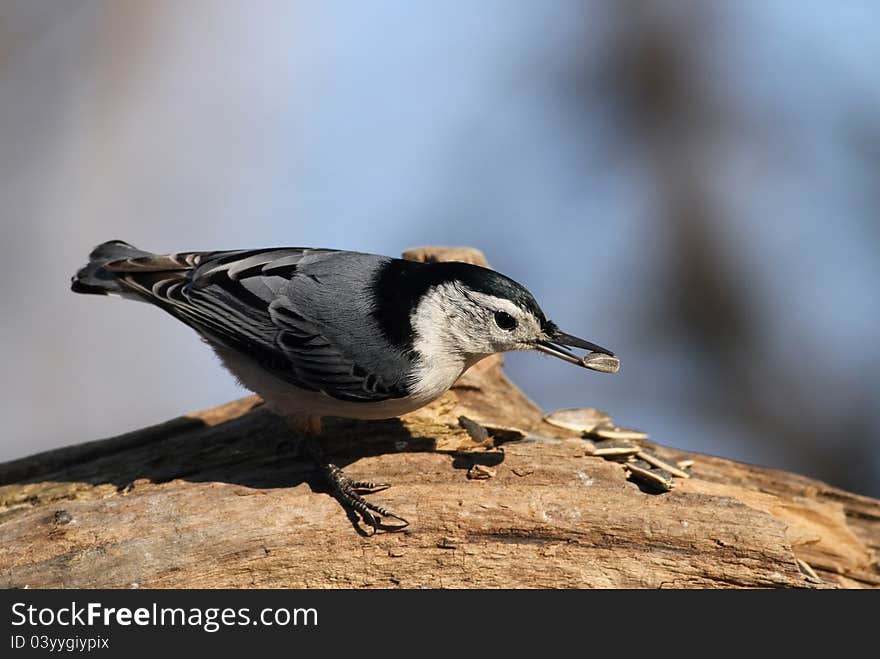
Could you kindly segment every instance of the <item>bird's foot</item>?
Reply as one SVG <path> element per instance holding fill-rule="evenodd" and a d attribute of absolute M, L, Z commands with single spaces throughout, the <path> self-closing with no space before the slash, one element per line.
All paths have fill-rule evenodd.
<path fill-rule="evenodd" d="M 326 463 L 321 466 L 335 496 L 345 508 L 356 511 L 371 526 L 374 534 L 378 529 L 396 531 L 404 528 L 410 524 L 406 519 L 382 507 L 368 501 L 361 495 L 378 492 L 388 488 L 391 484 L 383 483 L 375 483 L 368 481 L 356 481 L 347 476 L 343 470 L 331 463 Z M 397 519 L 401 524 L 390 526 L 382 523 L 381 517 Z"/>
<path fill-rule="evenodd" d="M 367 501 L 363 495 L 379 492 L 391 486 L 387 483 L 376 483 L 369 481 L 352 480 L 341 468 L 327 460 L 321 448 L 317 446 L 316 441 L 308 441 L 306 446 L 324 474 L 334 495 L 347 511 L 356 511 L 372 529 L 371 535 L 375 534 L 377 530 L 398 531 L 407 527 L 409 523 L 406 519 L 382 507 Z M 382 522 L 382 518 L 390 518 L 398 520 L 400 524 L 387 525 Z"/>

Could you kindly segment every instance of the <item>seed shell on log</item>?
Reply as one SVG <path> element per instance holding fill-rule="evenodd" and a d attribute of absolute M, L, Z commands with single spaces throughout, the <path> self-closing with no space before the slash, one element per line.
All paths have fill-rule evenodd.
<path fill-rule="evenodd" d="M 595 428 L 590 434 L 599 439 L 612 440 L 644 441 L 650 438 L 648 434 L 639 430 L 630 428 L 614 427 L 600 427 Z"/>
<path fill-rule="evenodd" d="M 603 411 L 596 408 L 570 408 L 558 410 L 544 416 L 544 420 L 551 425 L 583 434 L 588 434 L 600 427 L 612 427 L 613 423 L 611 417 Z"/>

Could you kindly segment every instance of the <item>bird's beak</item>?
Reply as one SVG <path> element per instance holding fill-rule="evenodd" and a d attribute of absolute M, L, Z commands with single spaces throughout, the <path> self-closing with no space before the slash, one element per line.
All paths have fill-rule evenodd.
<path fill-rule="evenodd" d="M 582 367 L 602 372 L 613 373 L 619 369 L 619 359 L 610 351 L 598 345 L 562 332 L 552 326 L 547 332 L 548 339 L 538 341 L 533 345 L 536 350 L 549 354 Z M 589 351 L 583 358 L 579 357 L 567 347 L 580 348 Z"/>

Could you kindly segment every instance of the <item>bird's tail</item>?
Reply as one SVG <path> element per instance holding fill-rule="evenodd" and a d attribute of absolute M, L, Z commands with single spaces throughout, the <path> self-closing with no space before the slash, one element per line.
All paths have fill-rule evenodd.
<path fill-rule="evenodd" d="M 96 247 L 89 256 L 89 263 L 78 271 L 71 279 L 71 290 L 76 293 L 105 295 L 112 294 L 124 294 L 124 290 L 117 280 L 115 273 L 108 270 L 104 267 L 112 261 L 131 257 L 150 256 L 149 252 L 142 251 L 123 241 L 113 240 L 104 243 Z"/>

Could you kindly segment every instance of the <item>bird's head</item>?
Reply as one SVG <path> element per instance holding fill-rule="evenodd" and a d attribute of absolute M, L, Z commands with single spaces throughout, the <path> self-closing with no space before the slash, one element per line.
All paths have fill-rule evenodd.
<path fill-rule="evenodd" d="M 452 352 L 461 356 L 470 364 L 490 354 L 519 350 L 537 350 L 583 367 L 606 372 L 617 371 L 617 361 L 612 352 L 595 344 L 565 333 L 547 318 L 530 292 L 512 279 L 487 268 L 461 263 L 438 263 L 428 266 L 435 269 L 432 275 L 432 285 L 423 290 L 411 317 L 415 349 L 425 357 Z M 599 359 L 581 359 L 569 348 L 578 348 L 608 357 Z"/>

